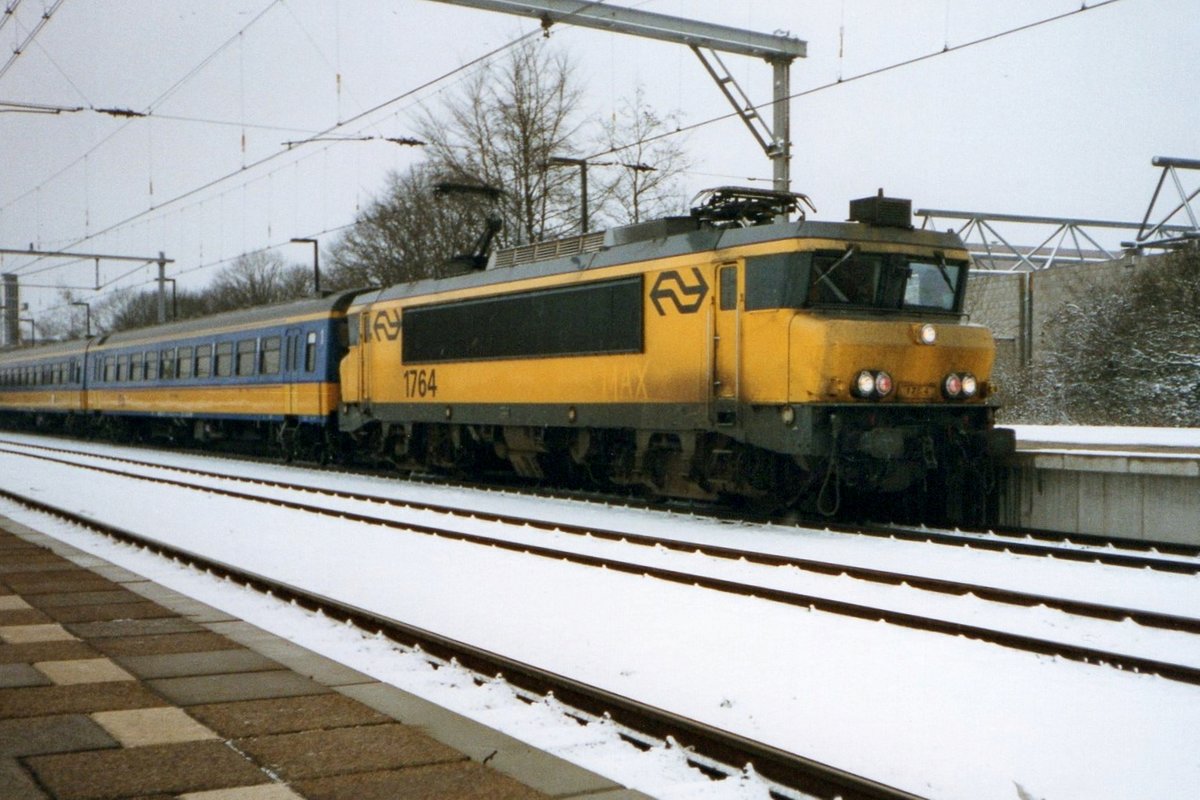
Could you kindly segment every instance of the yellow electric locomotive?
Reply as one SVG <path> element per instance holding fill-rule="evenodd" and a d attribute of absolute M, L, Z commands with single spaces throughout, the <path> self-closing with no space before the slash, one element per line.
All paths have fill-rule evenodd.
<path fill-rule="evenodd" d="M 661 495 L 700 498 L 739 496 L 797 505 L 829 514 L 872 498 L 904 498 L 916 516 L 983 519 L 989 464 L 1007 442 L 993 427 L 994 403 L 989 383 L 994 351 L 991 334 L 961 316 L 969 257 L 957 235 L 912 229 L 910 203 L 880 196 L 852 202 L 849 222 L 777 221 L 798 210 L 801 195 L 727 188 L 712 191 L 690 215 L 496 252 L 480 270 L 450 278 L 400 285 L 358 296 L 348 310 L 350 346 L 341 367 L 340 427 L 361 449 L 408 468 L 431 467 L 464 470 L 505 463 L 522 476 L 560 480 L 581 476 L 611 484 L 644 486 Z"/>

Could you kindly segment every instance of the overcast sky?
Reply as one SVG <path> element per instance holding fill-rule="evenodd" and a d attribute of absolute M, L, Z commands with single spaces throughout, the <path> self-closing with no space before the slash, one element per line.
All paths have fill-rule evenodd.
<path fill-rule="evenodd" d="M 241 252 L 276 245 L 287 260 L 307 263 L 311 250 L 288 239 L 315 236 L 330 242 L 380 190 L 387 170 L 402 170 L 422 159 L 421 150 L 380 142 L 315 142 L 288 149 L 282 143 L 303 139 L 387 102 L 334 135 L 407 136 L 418 102 L 435 105 L 462 75 L 413 90 L 533 29 L 536 21 L 424 0 L 106 0 L 24 0 L 0 31 L 0 69 L 49 8 L 54 14 L 0 77 L 0 101 L 153 112 L 151 118 L 122 118 L 90 111 L 56 114 L 0 113 L 0 246 L 152 256 L 163 250 L 182 286 L 202 283 Z M 1081 8 L 1080 0 L 813 0 L 622 0 L 641 9 L 767 32 L 783 31 L 808 42 L 808 56 L 792 65 L 792 92 L 824 88 L 792 100 L 792 189 L 810 194 L 823 219 L 843 219 L 848 199 L 877 191 L 912 198 L 915 207 L 1140 221 L 1160 172 L 1149 163 L 1154 155 L 1200 158 L 1200 8 L 1194 0 L 1123 0 L 970 47 L 968 42 Z M 558 25 L 541 45 L 565 49 L 576 62 L 587 116 L 604 119 L 641 84 L 659 112 L 678 112 L 685 126 L 728 114 L 730 108 L 691 51 L 681 46 Z M 770 179 L 771 165 L 738 119 L 694 129 L 684 139 L 695 168 L 685 177 L 688 197 L 706 186 Z M 57 313 L 58 293 L 35 285 L 91 286 L 94 266 L 2 256 L 1 271 L 20 274 L 31 313 Z M 730 55 L 723 59 L 753 102 L 769 101 L 771 70 L 764 61 Z M 145 284 L 154 269 L 110 262 L 100 267 L 106 288 Z M 842 79 L 949 48 L 947 53 L 878 75 L 829 87 Z M 579 155 L 596 152 L 581 140 Z"/>

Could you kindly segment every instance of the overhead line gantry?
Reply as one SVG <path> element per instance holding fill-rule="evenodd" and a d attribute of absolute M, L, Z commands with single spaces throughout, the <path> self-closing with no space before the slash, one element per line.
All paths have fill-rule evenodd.
<path fill-rule="evenodd" d="M 584 0 L 435 0 L 440 2 L 539 19 L 546 30 L 556 22 L 686 45 L 694 52 L 773 164 L 773 189 L 790 192 L 790 65 L 795 59 L 806 57 L 806 42 L 788 35 L 768 34 Z M 764 59 L 773 67 L 772 125 L 768 126 L 719 58 L 719 51 Z"/>

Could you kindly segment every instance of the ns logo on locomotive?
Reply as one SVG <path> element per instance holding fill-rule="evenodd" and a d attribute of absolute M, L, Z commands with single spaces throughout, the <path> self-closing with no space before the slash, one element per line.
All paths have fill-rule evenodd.
<path fill-rule="evenodd" d="M 70 430 L 99 428 L 112 436 L 198 442 L 235 441 L 282 449 L 286 456 L 383 461 L 404 470 L 438 469 L 476 475 L 503 468 L 537 481 L 643 488 L 661 496 L 706 499 L 737 498 L 831 515 L 883 510 L 929 521 L 985 522 L 994 514 L 994 465 L 1012 446 L 1011 433 L 994 427 L 993 340 L 987 329 L 964 320 L 962 309 L 970 257 L 957 235 L 912 229 L 910 202 L 879 196 L 852 202 L 849 222 L 807 221 L 798 194 L 725 187 L 706 192 L 691 214 L 477 255 L 454 277 L 363 290 L 0 354 L 0 413 L 7 423 Z"/>

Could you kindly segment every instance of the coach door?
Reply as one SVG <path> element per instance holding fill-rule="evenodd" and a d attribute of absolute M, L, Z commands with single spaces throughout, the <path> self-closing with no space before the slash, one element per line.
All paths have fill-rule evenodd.
<path fill-rule="evenodd" d="M 719 426 L 736 424 L 740 376 L 740 321 L 738 295 L 739 291 L 738 265 L 728 264 L 717 267 L 713 338 L 713 421 Z"/>
<path fill-rule="evenodd" d="M 305 379 L 304 370 L 304 339 L 303 332 L 297 328 L 286 329 L 284 340 L 283 367 L 283 374 L 286 415 L 297 415 L 302 413 L 302 383 Z"/>

